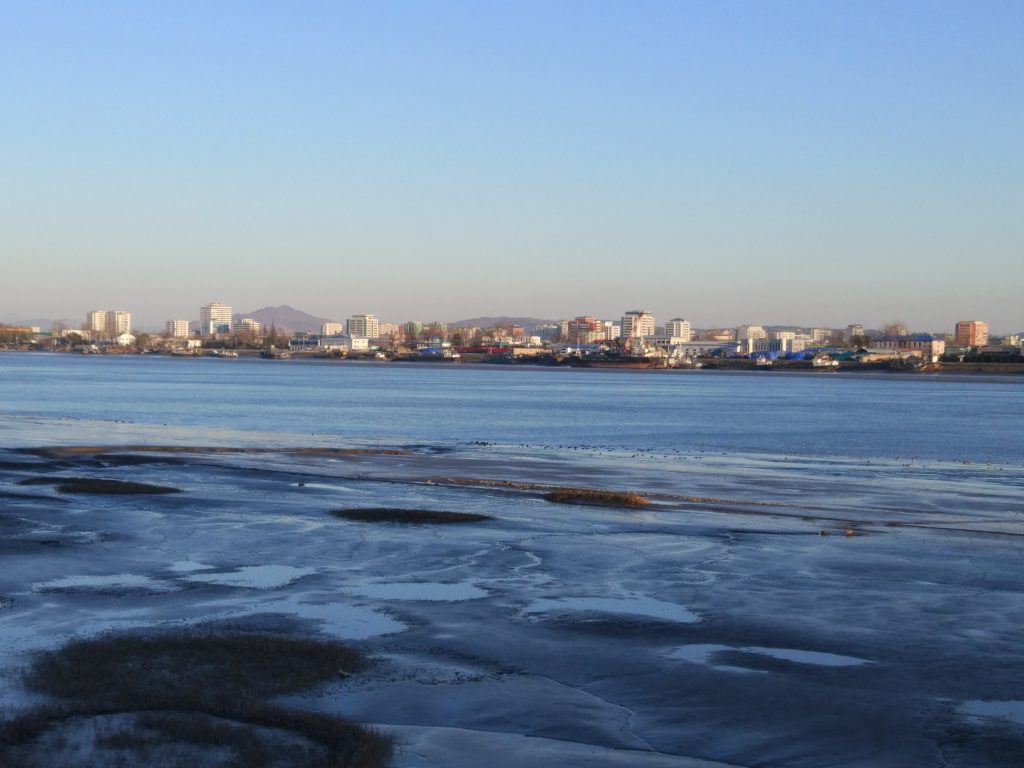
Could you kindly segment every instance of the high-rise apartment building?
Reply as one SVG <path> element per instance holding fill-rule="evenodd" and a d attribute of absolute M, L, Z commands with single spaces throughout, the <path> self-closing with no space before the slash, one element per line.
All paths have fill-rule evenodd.
<path fill-rule="evenodd" d="M 167 320 L 165 328 L 165 336 L 172 338 L 188 338 L 190 334 L 189 324 L 188 320 L 182 319 L 177 319 L 173 320 Z"/>
<path fill-rule="evenodd" d="M 864 336 L 864 326 L 861 324 L 851 324 L 846 327 L 845 338 L 847 344 L 851 344 L 855 338 Z"/>
<path fill-rule="evenodd" d="M 989 330 L 988 325 L 985 321 L 972 320 L 970 321 L 960 321 L 956 323 L 955 330 L 955 345 L 965 347 L 978 347 L 987 345 L 989 338 Z"/>
<path fill-rule="evenodd" d="M 232 307 L 218 302 L 213 302 L 200 308 L 200 334 L 211 335 L 219 333 L 230 333 L 232 324 Z"/>
<path fill-rule="evenodd" d="M 380 320 L 371 314 L 352 315 L 347 322 L 347 335 L 354 337 L 379 338 L 380 333 Z"/>
<path fill-rule="evenodd" d="M 86 330 L 95 335 L 101 335 L 113 338 L 125 333 L 130 333 L 131 327 L 131 312 L 122 311 L 94 310 L 87 313 L 86 322 Z"/>
<path fill-rule="evenodd" d="M 670 337 L 682 339 L 683 343 L 692 341 L 692 329 L 689 321 L 681 318 L 674 318 L 668 322 L 666 329 L 666 335 Z"/>
<path fill-rule="evenodd" d="M 418 340 L 424 327 L 422 322 L 414 320 L 410 320 L 403 325 L 403 330 L 404 338 L 408 341 L 413 341 Z"/>
<path fill-rule="evenodd" d="M 329 322 L 321 324 L 321 336 L 338 336 L 344 334 L 344 324 L 336 322 Z"/>
<path fill-rule="evenodd" d="M 131 313 L 126 311 L 108 311 L 106 314 L 106 325 L 107 333 L 112 337 L 116 337 L 131 332 Z"/>
<path fill-rule="evenodd" d="M 653 336 L 655 333 L 655 320 L 654 315 L 645 310 L 632 310 L 625 313 L 622 318 L 622 325 L 621 330 L 623 338 L 641 338 L 645 336 Z"/>
<path fill-rule="evenodd" d="M 106 331 L 106 320 L 107 310 L 95 310 L 87 313 L 85 330 L 95 334 L 104 334 Z"/>

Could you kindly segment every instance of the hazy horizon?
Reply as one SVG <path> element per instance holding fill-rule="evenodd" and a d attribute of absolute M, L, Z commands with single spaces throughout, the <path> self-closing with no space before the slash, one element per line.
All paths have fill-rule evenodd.
<path fill-rule="evenodd" d="M 77 324 L 91 308 L 127 309 L 139 328 L 158 328 L 169 318 L 197 319 L 199 306 L 218 299 L 243 312 L 284 304 L 335 320 L 366 311 L 393 322 L 503 315 L 563 318 L 585 313 L 610 320 L 637 306 L 705 328 L 750 323 L 840 327 L 902 320 L 913 329 L 951 332 L 957 319 L 986 319 L 996 334 L 1024 330 L 1019 294 L 1024 281 L 1024 101 L 1024 5 L 1013 2 L 870 2 L 847 5 L 795 2 L 302 4 L 5 3 L 0 52 L 3 151 L 0 316 L 67 318 Z"/>

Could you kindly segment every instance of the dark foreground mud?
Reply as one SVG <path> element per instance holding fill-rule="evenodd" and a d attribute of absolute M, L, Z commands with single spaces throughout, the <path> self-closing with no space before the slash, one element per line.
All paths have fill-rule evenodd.
<path fill-rule="evenodd" d="M 1021 556 L 1024 474 L 1019 468 L 831 461 L 622 461 L 614 458 L 516 455 L 484 447 L 461 453 L 162 449 L 155 452 L 98 447 L 0 454 L 0 700 L 9 724 L 49 711 L 45 728 L 8 742 L 7 759 L 81 758 L 90 751 L 109 761 L 147 749 L 153 765 L 190 740 L 212 740 L 224 750 L 196 750 L 189 763 L 200 768 L 248 745 L 275 765 L 315 765 L 328 750 L 298 723 L 360 722 L 395 737 L 395 766 L 892 766 L 1018 766 L 1024 763 L 1024 566 Z M 285 638 L 353 649 L 363 661 L 295 657 L 302 681 L 275 686 L 276 672 L 267 666 L 256 691 L 224 659 L 193 664 L 207 684 L 206 708 L 157 700 L 143 713 L 69 668 L 57 669 L 64 688 L 41 683 L 39 663 L 74 638 L 173 636 L 212 628 L 215 636 Z M 374 524 L 327 514 L 338 510 L 443 511 L 486 517 L 470 526 L 421 519 L 416 525 Z M 181 490 L 170 494 L 53 494 L 48 487 L 18 484 L 35 476 L 51 484 L 93 478 Z M 543 495 L 559 488 L 641 493 L 644 506 L 552 505 Z M 141 660 L 137 639 L 103 662 Z M 160 658 L 145 674 L 174 669 L 173 657 Z M 253 702 L 248 716 L 227 710 L 237 701 Z M 115 663 L 100 678 L 115 679 L 124 668 Z M 156 455 L 168 460 L 153 463 L 124 457 Z M 184 673 L 188 692 L 204 683 Z"/>

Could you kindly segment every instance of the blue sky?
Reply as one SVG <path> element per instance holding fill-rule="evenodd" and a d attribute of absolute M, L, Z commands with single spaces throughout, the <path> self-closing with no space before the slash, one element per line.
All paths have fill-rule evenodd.
<path fill-rule="evenodd" d="M 1016 2 L 548 2 L 267 3 L 263 2 L 5 2 L 0 9 L 0 315 L 67 317 L 77 323 L 91 307 L 129 309 L 143 326 L 197 314 L 199 304 L 218 299 L 243 310 L 284 302 L 335 319 L 367 310 L 390 320 L 451 320 L 482 314 L 615 317 L 635 306 L 707 326 L 748 322 L 872 326 L 898 318 L 919 329 L 950 330 L 957 319 L 983 318 L 1002 331 L 1024 330 L 1024 3 Z"/>

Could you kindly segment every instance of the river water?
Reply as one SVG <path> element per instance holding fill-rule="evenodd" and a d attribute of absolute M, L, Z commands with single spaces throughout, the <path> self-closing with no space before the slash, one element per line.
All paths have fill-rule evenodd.
<path fill-rule="evenodd" d="M 635 451 L 931 460 L 1019 465 L 1024 462 L 1024 382 L 1014 377 L 962 377 L 893 375 L 603 371 L 476 365 L 429 366 L 347 362 L 192 359 L 0 353 L 0 445 L 15 446 L 138 439 L 167 441 L 204 439 L 228 443 L 315 444 L 424 444 L 466 448 L 478 441 L 537 450 L 576 448 Z"/>

